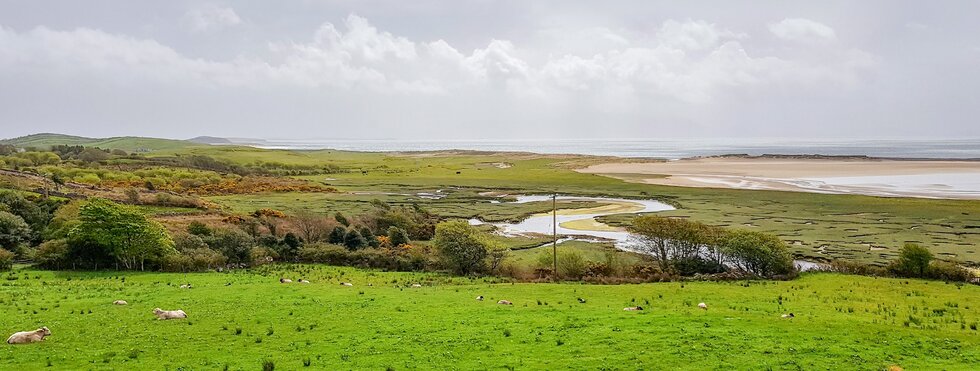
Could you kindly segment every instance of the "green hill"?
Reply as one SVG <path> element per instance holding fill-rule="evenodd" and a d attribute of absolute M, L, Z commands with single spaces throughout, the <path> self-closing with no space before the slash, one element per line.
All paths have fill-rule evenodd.
<path fill-rule="evenodd" d="M 175 150 L 193 146 L 201 146 L 202 144 L 181 140 L 138 137 L 88 138 L 84 137 L 50 133 L 39 133 L 11 139 L 0 140 L 0 144 L 9 144 L 18 147 L 32 147 L 46 149 L 56 145 L 78 145 L 96 147 L 107 149 L 119 149 L 131 152 L 147 152 L 169 150 Z"/>

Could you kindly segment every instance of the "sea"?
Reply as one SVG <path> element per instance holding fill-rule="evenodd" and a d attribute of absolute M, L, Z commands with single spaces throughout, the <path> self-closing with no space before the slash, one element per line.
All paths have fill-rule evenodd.
<path fill-rule="evenodd" d="M 372 152 L 458 150 L 525 152 L 548 154 L 574 154 L 625 157 L 674 159 L 733 154 L 758 155 L 803 155 L 862 156 L 886 158 L 929 159 L 980 159 L 980 139 L 910 139 L 864 140 L 837 139 L 827 140 L 711 138 L 713 139 L 518 139 L 502 140 L 496 139 L 454 140 L 352 139 L 232 139 L 232 143 L 272 149 L 312 150 L 329 149 Z"/>

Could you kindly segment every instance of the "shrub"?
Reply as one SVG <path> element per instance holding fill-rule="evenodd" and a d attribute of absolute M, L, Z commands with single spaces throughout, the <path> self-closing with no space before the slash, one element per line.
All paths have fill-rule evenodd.
<path fill-rule="evenodd" d="M 721 245 L 735 265 L 744 271 L 763 277 L 771 277 L 775 275 L 782 275 L 792 273 L 795 268 L 785 243 L 773 235 L 759 232 L 739 230 L 728 232 L 721 242 Z"/>
<path fill-rule="evenodd" d="M 925 277 L 930 263 L 933 258 L 932 253 L 927 249 L 916 244 L 909 243 L 904 245 L 900 251 L 898 259 L 891 264 L 890 269 L 897 275 L 905 277 Z"/>
<path fill-rule="evenodd" d="M 835 260 L 830 263 L 829 268 L 830 271 L 839 273 L 870 276 L 886 276 L 888 272 L 885 268 L 868 264 L 857 262 L 841 260 Z"/>
<path fill-rule="evenodd" d="M 253 247 L 250 251 L 250 256 L 251 264 L 255 266 L 261 265 L 273 262 L 277 258 L 279 257 L 277 253 L 270 248 L 261 246 L 256 246 L 258 247 Z"/>
<path fill-rule="evenodd" d="M 0 249 L 0 270 L 8 270 L 12 268 L 13 259 L 15 254 L 11 252 L 4 249 Z"/>
<path fill-rule="evenodd" d="M 486 259 L 492 243 L 484 233 L 462 220 L 455 220 L 439 223 L 436 227 L 435 237 L 433 241 L 443 262 L 447 267 L 460 274 L 479 273 L 486 271 Z"/>
<path fill-rule="evenodd" d="M 190 250 L 203 248 L 207 248 L 208 246 L 200 236 L 192 234 L 182 233 L 177 233 L 173 237 L 175 248 L 178 252 L 182 252 Z"/>
<path fill-rule="evenodd" d="M 955 263 L 942 261 L 932 261 L 926 272 L 926 277 L 936 279 L 947 281 L 967 282 L 971 280 L 973 277 L 970 271 Z"/>
<path fill-rule="evenodd" d="M 580 279 L 585 274 L 587 263 L 580 253 L 573 251 L 560 251 L 558 255 L 558 269 L 561 277 L 566 278 Z"/>
<path fill-rule="evenodd" d="M 212 234 L 212 229 L 205 224 L 199 221 L 192 221 L 187 228 L 187 232 L 193 235 L 202 236 L 208 236 Z"/>
<path fill-rule="evenodd" d="M 365 247 L 368 245 L 367 242 L 360 232 L 353 228 L 349 228 L 345 233 L 343 243 L 349 250 L 357 250 Z"/>
<path fill-rule="evenodd" d="M 5 248 L 9 250 L 14 250 L 23 244 L 30 241 L 32 233 L 30 226 L 26 223 L 22 217 L 5 211 L 0 210 L 0 248 Z"/>
<path fill-rule="evenodd" d="M 215 229 L 213 235 L 203 239 L 210 248 L 220 252 L 225 255 L 230 263 L 250 263 L 250 253 L 254 240 L 246 233 L 238 229 L 230 228 L 221 228 Z"/>
<path fill-rule="evenodd" d="M 299 251 L 299 257 L 301 261 L 315 263 L 323 263 L 333 265 L 347 265 L 347 258 L 348 252 L 345 247 L 332 244 L 315 243 L 304 245 Z"/>
<path fill-rule="evenodd" d="M 39 265 L 46 268 L 60 269 L 63 264 L 67 264 L 69 249 L 67 240 L 63 239 L 48 240 L 37 247 L 33 253 L 33 260 Z"/>
<path fill-rule="evenodd" d="M 395 247 L 411 243 L 407 233 L 405 230 L 395 226 L 392 226 L 387 229 L 387 235 L 389 239 L 389 242 L 392 247 Z"/>

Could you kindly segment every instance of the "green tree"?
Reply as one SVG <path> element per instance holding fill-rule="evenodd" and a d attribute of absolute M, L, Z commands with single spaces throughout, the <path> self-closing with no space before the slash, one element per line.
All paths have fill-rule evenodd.
<path fill-rule="evenodd" d="M 732 263 L 744 271 L 763 277 L 790 273 L 794 269 L 791 256 L 785 243 L 777 237 L 767 233 L 739 230 L 735 230 L 728 233 L 722 240 L 721 244 L 729 256 Z"/>
<path fill-rule="evenodd" d="M 212 233 L 212 229 L 205 224 L 199 221 L 192 221 L 187 228 L 187 232 L 193 235 L 200 236 L 210 236 Z"/>
<path fill-rule="evenodd" d="M 342 226 L 336 226 L 331 232 L 328 237 L 328 241 L 330 244 L 343 245 L 344 243 L 344 238 L 346 233 L 346 229 Z"/>
<path fill-rule="evenodd" d="M 174 243 L 161 224 L 147 218 L 137 209 L 127 206 L 120 205 L 104 199 L 94 199 L 80 208 L 79 215 L 80 222 L 69 234 L 69 241 L 82 241 L 104 247 L 120 263 L 127 269 L 136 269 L 145 270 L 145 261 L 155 262 L 167 255 L 176 253 Z"/>
<path fill-rule="evenodd" d="M 336 221 L 345 227 L 348 227 L 350 224 L 349 220 L 340 212 L 337 212 L 334 217 Z"/>
<path fill-rule="evenodd" d="M 931 252 L 926 248 L 914 243 L 907 243 L 901 249 L 897 260 L 894 264 L 894 270 L 900 275 L 912 277 L 925 277 L 927 271 L 930 263 L 934 258 Z"/>
<path fill-rule="evenodd" d="M 0 248 L 12 251 L 19 251 L 22 247 L 22 245 L 30 241 L 32 233 L 31 228 L 21 217 L 5 211 L 0 211 Z"/>
<path fill-rule="evenodd" d="M 368 246 L 375 248 L 379 246 L 379 242 L 374 234 L 370 228 L 365 227 L 361 227 L 359 231 L 362 236 L 365 240 Z"/>
<path fill-rule="evenodd" d="M 229 263 L 251 263 L 250 251 L 252 247 L 255 243 L 254 239 L 248 234 L 241 230 L 236 228 L 218 228 L 213 230 L 213 234 L 203 238 L 210 248 L 221 253 L 227 258 Z"/>
<path fill-rule="evenodd" d="M 673 247 L 670 240 L 675 237 L 675 231 L 681 223 L 678 219 L 669 218 L 653 215 L 646 215 L 635 218 L 632 223 L 627 229 L 638 242 L 637 248 L 642 252 L 652 255 L 656 259 L 661 270 L 665 272 L 670 272 L 673 268 Z"/>
<path fill-rule="evenodd" d="M 12 268 L 13 259 L 15 254 L 11 252 L 4 249 L 0 249 L 0 271 L 4 270 L 8 270 Z"/>
<path fill-rule="evenodd" d="M 344 239 L 343 243 L 345 247 L 352 251 L 361 249 L 367 246 L 367 242 L 361 234 L 360 232 L 353 228 L 349 228 L 344 235 Z"/>
<path fill-rule="evenodd" d="M 387 229 L 387 234 L 390 240 L 390 246 L 395 247 L 407 244 L 411 242 L 407 233 L 405 230 L 395 226 L 392 226 Z"/>
<path fill-rule="evenodd" d="M 482 232 L 462 220 L 441 222 L 436 226 L 435 235 L 433 241 L 443 262 L 454 271 L 461 274 L 480 273 L 486 271 L 486 259 L 492 245 L 488 237 Z"/>

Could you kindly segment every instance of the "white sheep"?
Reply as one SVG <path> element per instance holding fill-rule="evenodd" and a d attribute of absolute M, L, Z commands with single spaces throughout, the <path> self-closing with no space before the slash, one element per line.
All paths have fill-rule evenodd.
<path fill-rule="evenodd" d="M 636 306 L 634 307 L 627 307 L 622 310 L 626 311 L 641 311 L 644 309 L 640 306 Z"/>
<path fill-rule="evenodd" d="M 476 297 L 476 300 L 479 301 L 483 301 L 484 299 L 485 298 L 481 295 L 480 295 Z"/>
<path fill-rule="evenodd" d="M 709 309 L 708 308 L 708 306 L 704 303 L 703 302 L 698 304 L 698 308 L 705 310 Z"/>
<path fill-rule="evenodd" d="M 189 283 L 187 284 L 183 284 L 179 286 L 182 289 L 191 289 L 192 287 L 193 286 Z"/>
<path fill-rule="evenodd" d="M 787 313 L 789 314 L 785 314 L 781 315 L 781 318 L 795 318 L 795 315 L 792 313 Z"/>
<path fill-rule="evenodd" d="M 423 286 L 420 284 L 412 284 L 411 287 L 414 288 L 420 288 Z"/>
<path fill-rule="evenodd" d="M 158 318 L 159 320 L 180 319 L 187 318 L 187 314 L 182 310 L 166 311 L 159 308 L 154 308 L 153 312 Z"/>
<path fill-rule="evenodd" d="M 506 300 L 502 300 L 498 301 L 498 304 L 503 305 L 512 305 L 514 304 L 510 301 Z"/>
<path fill-rule="evenodd" d="M 309 281 L 304 279 L 300 279 L 299 278 L 298 283 L 308 284 L 311 282 Z"/>
<path fill-rule="evenodd" d="M 280 283 L 292 283 L 292 281 L 291 279 L 281 278 L 279 279 Z"/>
<path fill-rule="evenodd" d="M 341 284 L 342 286 L 346 286 L 350 287 L 354 285 L 353 284 L 348 282 L 342 282 Z"/>
<path fill-rule="evenodd" d="M 128 305 L 128 302 L 127 302 L 123 300 L 116 300 L 111 304 L 116 305 L 120 305 L 125 306 L 123 305 Z"/>
<path fill-rule="evenodd" d="M 42 327 L 36 330 L 20 332 L 15 333 L 8 338 L 6 342 L 9 344 L 26 344 L 30 343 L 43 341 L 45 337 L 51 335 L 51 331 L 46 327 Z"/>

